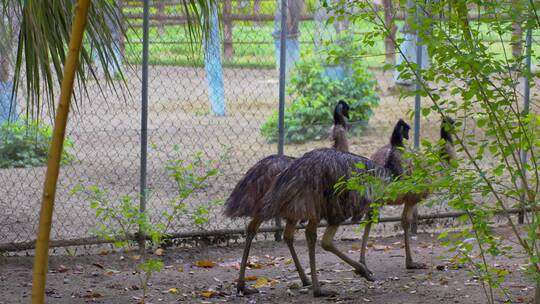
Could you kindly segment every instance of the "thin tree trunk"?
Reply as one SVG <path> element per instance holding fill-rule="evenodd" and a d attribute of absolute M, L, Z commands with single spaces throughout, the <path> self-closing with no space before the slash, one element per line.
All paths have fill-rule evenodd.
<path fill-rule="evenodd" d="M 383 0 L 384 12 L 384 16 L 386 27 L 390 30 L 389 36 L 385 37 L 385 42 L 386 64 L 395 64 L 395 45 L 397 28 L 394 22 L 393 15 L 393 9 L 392 0 Z"/>
<path fill-rule="evenodd" d="M 48 266 L 48 255 L 50 235 L 57 183 L 60 167 L 60 163 L 68 118 L 74 83 L 86 23 L 90 0 L 79 0 L 75 9 L 75 15 L 69 45 L 69 52 L 64 67 L 64 76 L 62 80 L 60 97 L 54 124 L 52 142 L 50 147 L 46 174 L 43 191 L 34 263 L 32 290 L 32 304 L 40 304 L 44 303 L 47 270 Z"/>
<path fill-rule="evenodd" d="M 157 7 L 158 15 L 163 16 L 165 12 L 165 5 L 163 1 L 157 1 L 156 3 Z M 160 18 L 158 21 L 158 30 L 161 36 L 165 34 L 165 22 L 164 20 Z"/>
<path fill-rule="evenodd" d="M 521 23 L 521 16 L 518 14 L 514 19 L 512 25 L 512 30 L 513 28 L 511 41 L 512 49 L 512 54 L 515 59 L 521 56 L 523 51 L 523 45 L 522 41 L 523 33 L 523 29 Z M 522 10 L 522 5 L 521 1 L 517 0 L 512 0 L 512 4 L 513 8 L 518 12 Z"/>
<path fill-rule="evenodd" d="M 540 304 L 540 282 L 537 282 L 535 288 L 535 293 L 534 302 L 532 303 L 536 304 Z"/>
<path fill-rule="evenodd" d="M 124 35 L 125 29 L 127 25 L 126 25 L 123 13 L 124 3 L 125 0 L 122 0 L 118 2 L 118 6 L 120 22 L 121 28 L 119 32 L 120 37 L 119 40 L 119 48 L 122 60 L 123 59 L 125 58 L 125 37 Z"/>
<path fill-rule="evenodd" d="M 515 21 L 512 25 L 512 43 L 511 41 L 512 49 L 512 54 L 514 58 L 517 58 L 522 55 L 523 49 L 522 36 L 523 38 L 523 29 L 520 22 L 519 21 Z"/>
<path fill-rule="evenodd" d="M 254 0 L 254 5 L 253 12 L 255 17 L 258 18 L 260 16 L 261 6 L 261 0 Z M 260 25 L 260 23 L 259 21 L 255 21 L 256 26 L 257 25 Z"/>
<path fill-rule="evenodd" d="M 232 4 L 231 0 L 224 0 L 223 7 L 223 24 L 224 46 L 224 59 L 227 61 L 232 60 L 234 55 L 233 42 L 233 22 L 231 17 L 232 11 Z"/>

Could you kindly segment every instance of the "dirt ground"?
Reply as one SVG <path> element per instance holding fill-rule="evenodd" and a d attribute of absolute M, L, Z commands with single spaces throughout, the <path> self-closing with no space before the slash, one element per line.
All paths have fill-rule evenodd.
<path fill-rule="evenodd" d="M 436 241 L 436 235 L 420 234 L 413 240 L 414 260 L 428 264 L 428 269 L 418 270 L 406 270 L 404 266 L 404 255 L 401 236 L 379 238 L 373 241 L 368 252 L 367 263 L 376 276 L 376 282 L 368 282 L 352 272 L 350 267 L 317 246 L 317 265 L 320 279 L 324 288 L 337 291 L 339 295 L 329 298 L 313 298 L 308 288 L 302 288 L 285 244 L 271 241 L 259 241 L 254 243 L 250 260 L 253 269 L 247 270 L 247 276 L 259 280 L 248 282 L 252 285 L 268 280 L 268 284 L 260 289 L 261 293 L 243 297 L 236 296 L 234 282 L 237 277 L 237 269 L 244 244 L 190 248 L 169 248 L 162 257 L 166 268 L 152 279 L 147 303 L 211 303 L 218 302 L 241 303 L 453 303 L 486 303 L 481 284 L 470 274 L 467 268 L 458 268 L 448 260 L 453 256 Z M 133 272 L 135 261 L 130 257 L 134 254 L 104 253 L 100 255 L 69 256 L 65 255 L 51 256 L 47 286 L 47 303 L 138 303 L 141 295 L 140 281 Z M 27 303 L 30 298 L 32 257 L 0 257 L 0 304 Z M 516 251 L 513 259 L 499 258 L 488 261 L 499 268 L 508 270 L 510 274 L 503 285 L 508 291 L 511 303 L 529 303 L 533 294 L 532 283 L 526 279 L 522 270 L 524 261 Z M 359 256 L 357 239 L 338 240 L 336 244 L 356 260 Z M 302 238 L 295 243 L 303 265 L 308 265 L 306 242 Z M 201 268 L 194 265 L 203 259 L 218 263 L 213 268 Z M 497 233 L 502 237 L 511 237 L 509 228 L 497 228 Z M 498 295 L 498 302 L 502 304 L 503 298 Z"/>

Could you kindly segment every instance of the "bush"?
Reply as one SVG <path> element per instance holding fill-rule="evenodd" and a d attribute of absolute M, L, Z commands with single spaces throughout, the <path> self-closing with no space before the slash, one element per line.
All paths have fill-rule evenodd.
<path fill-rule="evenodd" d="M 52 138 L 52 129 L 48 126 L 36 121 L 30 121 L 20 120 L 15 122 L 7 122 L 0 125 L 0 168 L 15 168 L 36 167 L 46 165 L 50 143 Z M 61 163 L 66 164 L 73 162 L 74 157 L 70 152 L 73 145 L 69 139 L 65 139 L 64 150 Z"/>
<path fill-rule="evenodd" d="M 326 76 L 325 69 L 318 58 L 299 61 L 291 76 L 287 90 L 293 100 L 286 110 L 284 118 L 285 124 L 285 142 L 290 143 L 299 143 L 314 139 L 320 139 L 322 135 L 326 134 L 333 121 L 333 109 L 338 100 L 343 100 L 351 106 L 350 117 L 353 127 L 366 125 L 373 113 L 371 109 L 379 104 L 379 98 L 375 91 L 376 81 L 359 60 L 354 60 L 348 66 L 349 75 L 342 80 L 336 80 Z M 278 111 L 275 111 L 261 127 L 261 133 L 268 142 L 276 142 L 278 138 Z M 344 62 L 337 59 L 329 60 L 329 57 L 338 54 L 335 49 L 331 49 L 322 61 L 331 64 L 338 62 Z"/>

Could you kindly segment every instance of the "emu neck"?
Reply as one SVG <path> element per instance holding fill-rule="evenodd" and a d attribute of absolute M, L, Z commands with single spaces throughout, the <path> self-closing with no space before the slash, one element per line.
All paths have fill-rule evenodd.
<path fill-rule="evenodd" d="M 403 138 L 400 132 L 399 128 L 395 128 L 391 136 L 390 143 L 392 147 L 402 147 L 404 146 L 403 142 Z"/>
<path fill-rule="evenodd" d="M 442 127 L 441 126 L 440 135 L 441 139 L 445 140 L 448 143 L 453 144 L 453 140 L 451 134 Z"/>
<path fill-rule="evenodd" d="M 349 152 L 349 145 L 347 137 L 347 133 L 346 128 L 340 125 L 334 125 L 332 133 L 333 144 L 333 148 L 339 151 L 345 152 Z"/>

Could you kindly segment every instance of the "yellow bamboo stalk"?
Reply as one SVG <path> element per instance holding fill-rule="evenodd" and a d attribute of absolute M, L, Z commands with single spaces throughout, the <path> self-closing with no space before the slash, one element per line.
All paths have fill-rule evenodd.
<path fill-rule="evenodd" d="M 79 61 L 80 51 L 90 3 L 90 0 L 78 0 L 75 10 L 75 15 L 70 38 L 68 55 L 65 62 L 64 69 L 64 74 L 61 85 L 61 91 L 54 123 L 53 135 L 52 142 L 50 147 L 46 175 L 44 185 L 40 215 L 34 262 L 32 292 L 32 304 L 40 304 L 44 303 L 46 279 L 46 275 L 48 267 L 48 255 L 50 234 L 56 189 L 65 134 L 70 106 L 73 90 L 74 80 Z"/>

